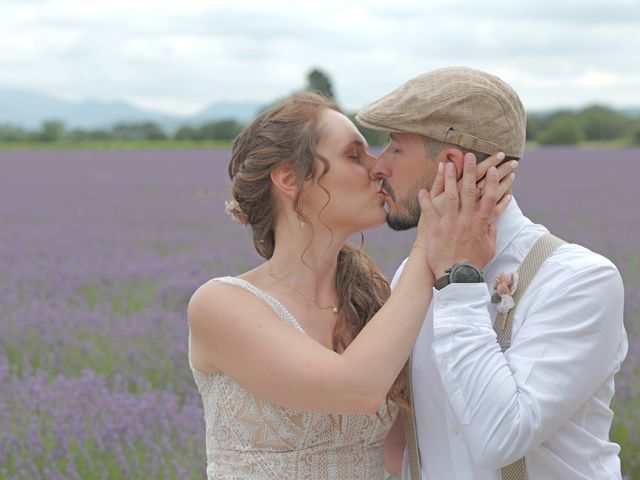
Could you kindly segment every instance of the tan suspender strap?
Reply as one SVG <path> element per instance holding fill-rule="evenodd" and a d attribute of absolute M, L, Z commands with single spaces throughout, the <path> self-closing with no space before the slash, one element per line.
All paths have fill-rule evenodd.
<path fill-rule="evenodd" d="M 567 243 L 551 234 L 545 234 L 538 239 L 525 258 L 518 270 L 518 285 L 516 290 L 512 297 L 516 306 L 523 295 L 544 261 L 560 246 Z M 497 336 L 498 342 L 503 352 L 507 350 L 511 344 L 512 328 L 512 323 L 514 312 L 516 307 L 509 310 L 507 314 L 499 313 L 495 321 L 493 326 Z M 500 469 L 500 476 L 501 480 L 527 480 L 526 466 L 524 457 L 515 462 Z"/>
<path fill-rule="evenodd" d="M 409 362 L 408 388 L 412 409 L 412 414 L 405 418 L 404 427 L 406 446 L 408 455 L 409 469 L 409 480 L 421 480 L 420 460 L 418 447 L 415 414 L 415 410 L 412 385 L 412 358 L 413 354 L 410 355 Z"/>

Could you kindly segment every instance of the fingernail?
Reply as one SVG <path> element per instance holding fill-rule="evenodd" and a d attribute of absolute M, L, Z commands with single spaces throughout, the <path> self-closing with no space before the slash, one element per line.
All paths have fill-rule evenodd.
<path fill-rule="evenodd" d="M 510 174 L 510 179 L 513 181 L 515 179 L 516 175 L 513 173 Z"/>
<path fill-rule="evenodd" d="M 453 163 L 452 162 L 448 162 L 446 166 L 448 172 L 455 172 L 455 167 Z"/>
<path fill-rule="evenodd" d="M 509 203 L 512 197 L 512 195 L 511 194 L 507 194 L 506 197 L 506 202 Z"/>
<path fill-rule="evenodd" d="M 443 169 L 443 164 L 441 161 L 438 165 L 438 173 L 442 173 Z"/>
<path fill-rule="evenodd" d="M 510 165 L 512 169 L 513 170 L 517 169 L 519 165 L 519 162 L 514 160 L 515 161 L 510 162 Z"/>
<path fill-rule="evenodd" d="M 504 161 L 505 156 L 506 155 L 502 152 L 498 152 L 496 156 L 498 160 L 502 161 L 503 159 Z"/>

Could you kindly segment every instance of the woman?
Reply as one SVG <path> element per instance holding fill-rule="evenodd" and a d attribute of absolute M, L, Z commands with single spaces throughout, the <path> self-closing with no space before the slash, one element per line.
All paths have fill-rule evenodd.
<path fill-rule="evenodd" d="M 267 261 L 241 276 L 215 279 L 200 287 L 189 302 L 190 362 L 205 409 L 208 479 L 383 479 L 383 441 L 401 407 L 409 409 L 404 389 L 406 372 L 400 376 L 431 300 L 433 280 L 424 249 L 424 221 L 417 228 L 416 243 L 393 295 L 379 270 L 365 254 L 345 243 L 351 234 L 382 224 L 386 217 L 382 185 L 370 178 L 368 168 L 374 158 L 367 153 L 365 139 L 333 103 L 312 93 L 299 93 L 262 113 L 235 139 L 229 168 L 233 199 L 228 210 L 252 228 L 255 248 Z M 505 199 L 496 206 L 496 215 L 506 207 Z M 507 189 L 508 180 L 499 186 Z"/>

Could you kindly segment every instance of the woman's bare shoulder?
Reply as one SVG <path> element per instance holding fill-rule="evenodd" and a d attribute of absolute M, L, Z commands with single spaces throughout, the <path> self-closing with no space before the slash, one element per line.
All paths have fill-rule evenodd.
<path fill-rule="evenodd" d="M 188 316 L 190 325 L 194 322 L 199 323 L 206 320 L 211 320 L 216 313 L 222 313 L 228 310 L 230 305 L 234 304 L 238 299 L 242 299 L 247 292 L 233 284 L 219 279 L 212 279 L 199 286 L 191 297 L 188 304 Z"/>
<path fill-rule="evenodd" d="M 188 320 L 191 327 L 197 330 L 214 328 L 222 322 L 225 323 L 229 322 L 233 323 L 243 318 L 254 318 L 257 313 L 269 317 L 272 312 L 268 305 L 257 296 L 255 291 L 257 287 L 247 280 L 240 277 L 225 277 L 210 280 L 201 285 L 193 294 L 188 304 Z"/>

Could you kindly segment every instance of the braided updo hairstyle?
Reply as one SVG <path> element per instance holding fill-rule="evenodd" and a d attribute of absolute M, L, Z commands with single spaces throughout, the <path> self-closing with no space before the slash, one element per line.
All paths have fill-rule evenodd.
<path fill-rule="evenodd" d="M 293 208 L 301 221 L 309 221 L 299 207 L 300 194 L 304 181 L 314 177 L 318 168 L 323 168 L 318 183 L 329 168 L 329 161 L 318 156 L 316 148 L 323 134 L 318 122 L 323 109 L 340 110 L 332 101 L 315 93 L 307 92 L 298 92 L 261 113 L 238 135 L 233 144 L 228 171 L 232 183 L 231 192 L 233 200 L 227 203 L 227 210 L 242 224 L 247 224 L 252 228 L 254 246 L 259 255 L 267 259 L 272 257 L 275 246 L 275 228 L 278 210 L 272 190 L 271 171 L 284 164 L 293 168 L 298 185 L 298 194 L 294 197 Z M 336 290 L 338 294 L 337 304 L 340 314 L 333 333 L 333 347 L 336 352 L 343 352 L 364 326 L 381 307 L 390 294 L 389 284 L 371 258 L 360 249 L 345 243 L 338 256 Z M 386 397 L 397 403 L 403 410 L 410 411 L 406 387 L 408 369 L 406 364 Z"/>

